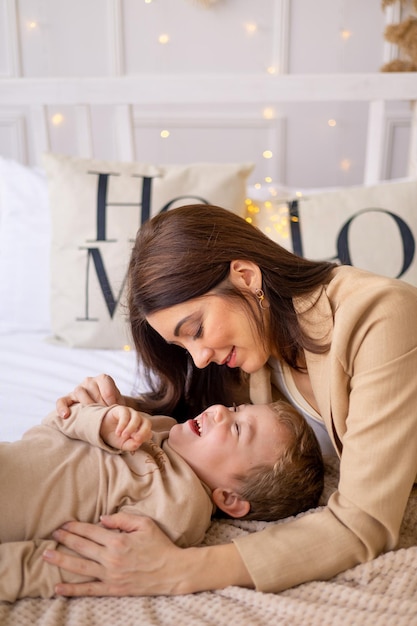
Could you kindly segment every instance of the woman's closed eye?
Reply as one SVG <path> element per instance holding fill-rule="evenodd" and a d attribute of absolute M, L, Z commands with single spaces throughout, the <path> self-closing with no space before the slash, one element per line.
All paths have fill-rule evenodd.
<path fill-rule="evenodd" d="M 203 335 L 203 326 L 204 325 L 200 324 L 196 332 L 193 337 L 194 340 L 201 338 Z"/>

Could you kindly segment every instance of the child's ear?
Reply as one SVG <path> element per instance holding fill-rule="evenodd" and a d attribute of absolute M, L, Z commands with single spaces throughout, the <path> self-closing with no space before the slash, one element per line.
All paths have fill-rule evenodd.
<path fill-rule="evenodd" d="M 212 492 L 212 498 L 217 507 L 232 517 L 237 518 L 243 517 L 249 513 L 250 509 L 250 504 L 248 501 L 241 499 L 239 495 L 232 491 L 221 488 L 215 488 Z"/>

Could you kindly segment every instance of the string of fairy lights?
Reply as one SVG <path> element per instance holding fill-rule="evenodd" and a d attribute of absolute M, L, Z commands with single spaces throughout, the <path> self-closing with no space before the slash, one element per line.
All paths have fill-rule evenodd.
<path fill-rule="evenodd" d="M 273 181 L 271 177 L 266 176 L 252 187 L 253 197 L 246 199 L 246 220 L 255 223 L 271 236 L 284 245 L 289 236 L 289 221 L 288 210 L 286 202 L 288 194 L 280 185 Z M 340 27 L 339 32 L 341 44 L 341 59 L 345 53 L 345 48 L 354 38 L 354 33 L 346 24 L 346 7 L 345 0 L 340 0 Z M 210 9 L 229 1 L 227 0 L 186 0 L 187 2 L 203 9 Z M 243 21 L 242 26 L 248 37 L 256 36 L 259 32 L 259 25 L 254 21 Z M 276 110 L 271 106 L 265 106 L 260 114 L 266 120 L 272 120 L 276 118 Z M 339 170 L 347 172 L 352 168 L 352 160 L 347 156 L 343 156 L 339 162 Z M 51 125 L 59 126 L 65 123 L 65 116 L 60 112 L 55 112 L 51 117 Z M 171 37 L 169 32 L 161 32 L 158 36 L 158 42 L 162 47 L 171 43 Z M 336 129 L 340 123 L 336 115 L 327 120 L 327 125 L 330 131 Z M 40 28 L 40 23 L 35 19 L 26 22 L 27 31 L 35 31 Z M 159 133 L 162 140 L 169 140 L 171 133 L 170 128 L 161 128 Z M 274 158 L 273 152 L 267 145 L 262 152 L 262 157 L 267 160 Z M 274 65 L 266 66 L 266 72 L 272 75 L 279 73 L 279 69 Z M 147 5 L 157 4 L 159 0 L 141 0 Z"/>

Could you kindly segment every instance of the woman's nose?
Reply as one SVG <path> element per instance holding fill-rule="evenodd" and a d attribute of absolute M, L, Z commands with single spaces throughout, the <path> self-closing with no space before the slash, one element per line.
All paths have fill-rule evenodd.
<path fill-rule="evenodd" d="M 208 348 L 205 347 L 201 348 L 188 349 L 188 350 L 192 357 L 193 361 L 197 368 L 202 369 L 209 365 L 213 357 L 213 351 Z"/>

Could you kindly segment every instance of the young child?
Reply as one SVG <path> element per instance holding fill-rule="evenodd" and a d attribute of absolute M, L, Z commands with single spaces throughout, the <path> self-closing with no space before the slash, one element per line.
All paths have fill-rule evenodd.
<path fill-rule="evenodd" d="M 42 558 L 43 551 L 56 547 L 53 531 L 71 518 L 99 524 L 101 515 L 122 511 L 153 517 L 173 541 L 182 546 L 196 545 L 202 541 L 216 507 L 232 517 L 271 520 L 295 514 L 316 505 L 323 486 L 323 462 L 316 438 L 302 417 L 288 403 L 278 402 L 271 405 L 245 405 L 229 408 L 219 405 L 212 406 L 194 419 L 181 424 L 166 416 L 148 416 L 125 406 L 73 405 L 70 418 L 64 420 L 53 412 L 39 425 L 28 431 L 20 441 L 0 444 L 1 483 L 0 496 L 3 503 L 0 521 L 0 599 L 11 601 L 28 596 L 52 597 L 57 582 L 81 579 L 45 563 Z"/>

